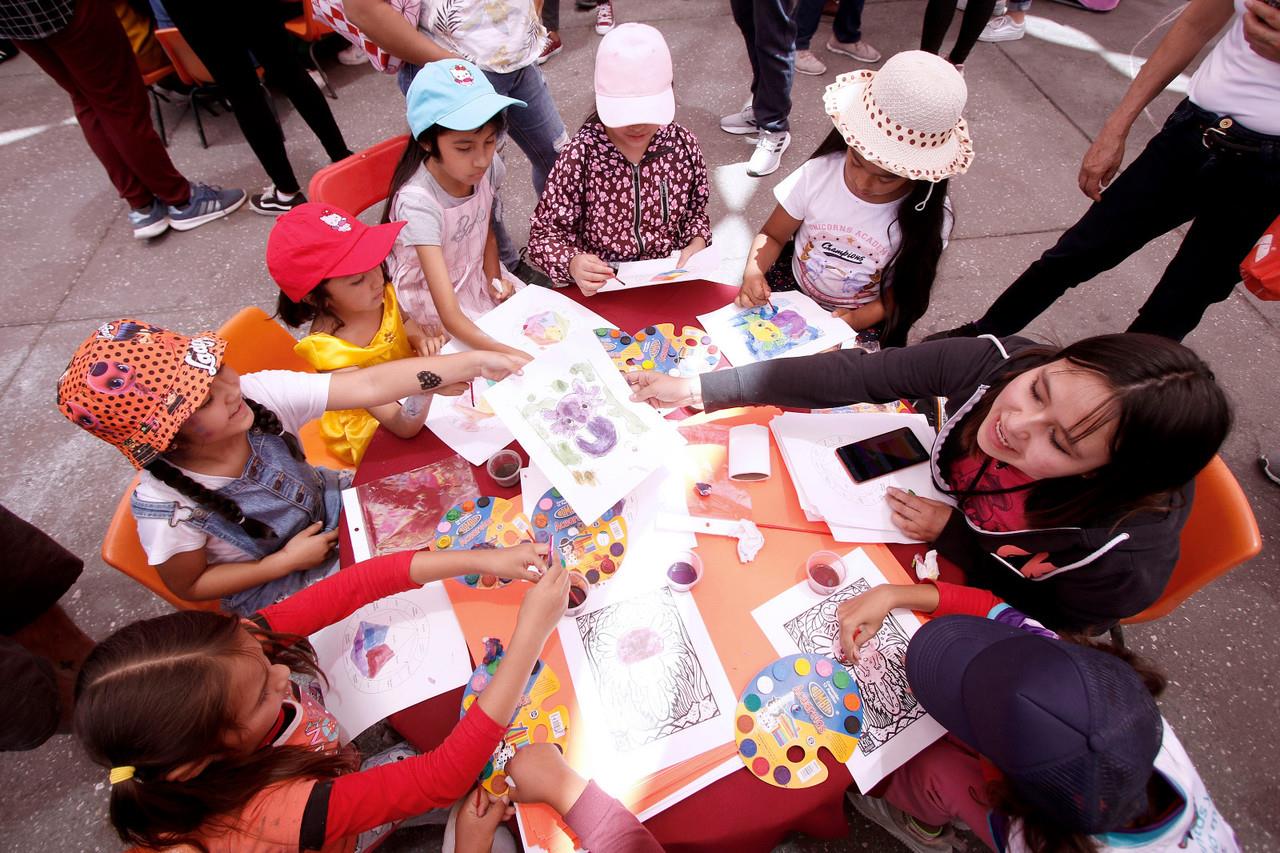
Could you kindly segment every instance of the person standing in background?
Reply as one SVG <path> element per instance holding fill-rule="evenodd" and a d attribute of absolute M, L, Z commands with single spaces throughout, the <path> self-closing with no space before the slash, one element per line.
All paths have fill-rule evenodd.
<path fill-rule="evenodd" d="M 756 178 L 772 174 L 780 165 L 782 156 L 790 145 L 789 118 L 794 70 L 796 30 L 796 0 L 729 0 L 733 17 L 743 37 L 752 71 L 751 97 L 740 111 L 723 117 L 720 122 L 721 129 L 732 134 L 757 134 L 756 148 L 747 164 L 747 174 Z"/>
<path fill-rule="evenodd" d="M 839 0 L 833 20 L 833 37 L 827 41 L 826 49 L 830 52 L 850 57 L 860 62 L 875 63 L 881 59 L 881 53 L 869 44 L 861 40 L 861 22 L 864 0 Z M 794 64 L 796 72 L 813 76 L 824 75 L 828 67 L 810 49 L 811 40 L 817 29 L 823 10 L 825 0 L 799 0 L 796 11 L 797 34 L 795 44 L 796 49 Z"/>

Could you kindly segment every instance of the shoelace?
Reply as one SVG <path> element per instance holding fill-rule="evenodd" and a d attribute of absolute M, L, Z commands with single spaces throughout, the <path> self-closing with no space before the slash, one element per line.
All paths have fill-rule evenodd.
<path fill-rule="evenodd" d="M 780 136 L 771 138 L 761 133 L 757 141 L 757 147 L 764 148 L 772 152 L 781 150 L 783 146 L 785 137 Z"/>
<path fill-rule="evenodd" d="M 614 23 L 612 4 L 611 2 L 605 2 L 597 7 L 597 25 L 602 26 L 607 26 L 612 27 Z"/>

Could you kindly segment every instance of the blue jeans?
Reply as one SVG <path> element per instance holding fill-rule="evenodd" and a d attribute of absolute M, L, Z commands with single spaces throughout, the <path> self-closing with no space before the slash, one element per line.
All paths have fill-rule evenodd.
<path fill-rule="evenodd" d="M 847 43 L 855 43 L 861 40 L 861 18 L 865 0 L 840 0 L 833 23 L 833 33 L 837 41 Z M 798 0 L 795 13 L 797 29 L 795 41 L 795 50 L 808 50 L 819 23 L 825 0 Z M 1030 0 L 1026 0 L 1027 5 L 1030 6 Z"/>
<path fill-rule="evenodd" d="M 770 131 L 787 131 L 789 127 L 796 33 L 796 0 L 729 0 L 733 17 L 744 39 L 752 72 L 752 104 L 756 123 L 762 129 Z"/>

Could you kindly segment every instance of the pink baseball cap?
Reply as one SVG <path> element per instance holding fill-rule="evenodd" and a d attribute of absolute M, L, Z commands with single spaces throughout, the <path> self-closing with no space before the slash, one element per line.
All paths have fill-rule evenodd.
<path fill-rule="evenodd" d="M 673 122 L 675 111 L 671 54 L 662 35 L 655 27 L 638 23 L 624 23 L 614 28 L 603 37 L 597 51 L 594 83 L 597 112 L 603 124 L 609 127 L 621 127 L 639 124 L 665 125 Z"/>

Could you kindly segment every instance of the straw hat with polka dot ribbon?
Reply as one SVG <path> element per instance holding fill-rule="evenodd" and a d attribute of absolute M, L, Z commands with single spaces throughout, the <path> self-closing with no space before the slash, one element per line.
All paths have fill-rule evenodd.
<path fill-rule="evenodd" d="M 71 422 L 118 448 L 135 468 L 143 468 L 167 448 L 184 422 L 202 405 L 225 354 L 226 341 L 211 331 L 189 337 L 136 320 L 126 318 L 103 324 L 80 345 L 58 383 L 58 408 Z"/>
<path fill-rule="evenodd" d="M 962 76 L 951 63 L 925 51 L 906 51 L 890 57 L 879 71 L 861 70 L 841 75 L 825 89 L 824 108 L 850 147 L 858 151 L 864 158 L 893 173 L 916 180 L 935 182 L 966 172 L 973 160 L 974 152 L 967 125 L 961 114 L 967 99 L 967 87 Z"/>

